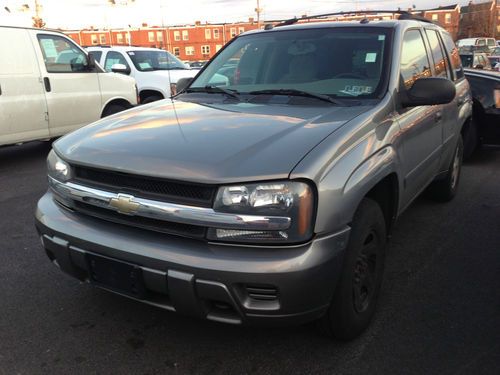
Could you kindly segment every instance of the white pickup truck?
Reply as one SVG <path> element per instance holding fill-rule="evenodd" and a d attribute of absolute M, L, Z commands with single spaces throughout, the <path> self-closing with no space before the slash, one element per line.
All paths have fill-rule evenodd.
<path fill-rule="evenodd" d="M 30 141 L 57 137 L 109 115 L 129 108 L 137 104 L 137 88 L 133 79 L 119 74 L 107 73 L 95 63 L 84 50 L 62 33 L 45 30 L 0 26 L 0 146 Z"/>
<path fill-rule="evenodd" d="M 176 84 L 179 79 L 188 77 L 189 78 L 194 77 L 199 71 L 199 69 L 191 69 L 180 60 L 167 51 L 155 48 L 149 48 L 130 46 L 116 46 L 110 47 L 101 46 L 86 48 L 89 52 L 101 65 L 106 71 L 125 74 L 136 79 L 141 103 L 148 103 L 170 97 L 176 93 Z"/>

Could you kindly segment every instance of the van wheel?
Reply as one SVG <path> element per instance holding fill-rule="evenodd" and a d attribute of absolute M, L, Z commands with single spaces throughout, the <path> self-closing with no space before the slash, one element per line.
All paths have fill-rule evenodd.
<path fill-rule="evenodd" d="M 323 334 L 343 340 L 350 340 L 361 334 L 368 326 L 374 314 L 382 280 L 385 259 L 386 231 L 385 220 L 381 208 L 373 199 L 364 198 L 358 208 L 353 219 L 349 242 L 346 250 L 342 272 L 330 306 L 327 312 L 318 322 L 318 327 Z"/>
<path fill-rule="evenodd" d="M 463 155 L 463 141 L 460 134 L 455 150 L 454 155 L 447 172 L 444 178 L 433 182 L 428 189 L 427 194 L 431 199 L 442 202 L 447 202 L 453 199 L 457 191 L 460 178 Z"/>
<path fill-rule="evenodd" d="M 112 104 L 108 106 L 107 106 L 103 112 L 102 117 L 103 118 L 117 113 L 123 111 L 127 109 L 128 108 L 124 106 L 119 104 Z"/>
<path fill-rule="evenodd" d="M 157 95 L 147 96 L 144 100 L 141 101 L 142 104 L 146 104 L 151 103 L 155 101 L 161 100 L 163 99 L 159 96 Z"/>

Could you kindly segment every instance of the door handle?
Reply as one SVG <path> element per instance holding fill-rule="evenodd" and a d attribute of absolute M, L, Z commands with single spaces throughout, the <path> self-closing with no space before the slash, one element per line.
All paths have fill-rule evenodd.
<path fill-rule="evenodd" d="M 51 86 L 50 81 L 48 77 L 44 77 L 43 82 L 44 80 L 44 85 L 47 92 L 51 92 Z"/>
<path fill-rule="evenodd" d="M 2 95 L 2 89 L 0 84 L 0 95 Z"/>
<path fill-rule="evenodd" d="M 435 122 L 440 122 L 442 119 L 442 114 L 441 112 L 437 112 L 434 116 Z"/>

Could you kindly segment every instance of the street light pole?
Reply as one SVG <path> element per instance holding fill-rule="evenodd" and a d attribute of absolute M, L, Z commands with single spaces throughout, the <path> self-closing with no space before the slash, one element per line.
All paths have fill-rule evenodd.
<path fill-rule="evenodd" d="M 260 0 L 257 0 L 257 7 L 255 9 L 257 16 L 257 23 L 259 30 L 260 28 L 260 16 L 262 9 L 260 7 Z"/>

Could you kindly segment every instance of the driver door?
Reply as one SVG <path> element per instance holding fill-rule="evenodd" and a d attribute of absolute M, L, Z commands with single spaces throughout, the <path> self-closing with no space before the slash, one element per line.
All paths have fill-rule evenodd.
<path fill-rule="evenodd" d="M 98 120 L 101 116 L 102 102 L 97 70 L 88 68 L 88 56 L 69 39 L 61 35 L 39 33 L 37 37 L 40 49 L 38 49 L 45 64 L 41 67 L 48 108 L 49 132 L 51 137 L 58 136 Z"/>

